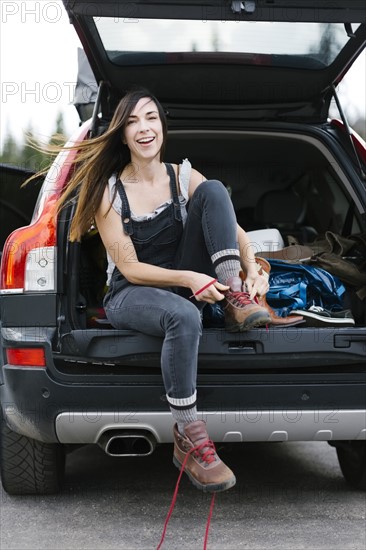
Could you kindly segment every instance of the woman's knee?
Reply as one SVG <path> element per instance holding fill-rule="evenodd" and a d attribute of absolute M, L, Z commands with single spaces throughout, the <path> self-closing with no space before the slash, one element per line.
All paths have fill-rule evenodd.
<path fill-rule="evenodd" d="M 180 332 L 201 335 L 202 331 L 202 324 L 200 312 L 197 307 L 186 299 L 182 298 L 177 304 L 175 308 L 171 308 L 167 313 L 168 323 Z"/>
<path fill-rule="evenodd" d="M 213 179 L 211 180 L 207 180 L 201 183 L 196 189 L 194 193 L 200 194 L 207 198 L 217 198 L 222 201 L 222 197 L 229 197 L 228 191 L 222 182 L 218 180 Z"/>
<path fill-rule="evenodd" d="M 222 204 L 226 200 L 231 198 L 225 186 L 221 181 L 217 180 L 207 180 L 199 184 L 192 197 L 196 196 L 199 200 L 203 201 L 207 201 Z"/>

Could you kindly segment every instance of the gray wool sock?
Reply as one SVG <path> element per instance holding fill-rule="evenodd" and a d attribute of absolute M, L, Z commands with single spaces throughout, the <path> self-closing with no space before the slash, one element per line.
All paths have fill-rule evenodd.
<path fill-rule="evenodd" d="M 241 269 L 240 255 L 238 249 L 227 249 L 218 252 L 211 256 L 214 268 L 220 283 L 225 284 L 227 280 L 231 277 L 238 276 Z"/>
<path fill-rule="evenodd" d="M 169 404 L 172 415 L 177 424 L 179 432 L 184 436 L 184 426 L 189 423 L 194 422 L 198 419 L 197 417 L 196 400 L 197 392 L 195 391 L 192 395 L 186 398 L 173 398 L 167 395 L 167 399 Z"/>
<path fill-rule="evenodd" d="M 197 413 L 197 409 L 195 405 L 194 407 L 187 409 L 180 410 L 170 407 L 171 412 L 177 424 L 179 433 L 184 436 L 184 427 L 188 424 L 194 422 L 198 420 Z"/>

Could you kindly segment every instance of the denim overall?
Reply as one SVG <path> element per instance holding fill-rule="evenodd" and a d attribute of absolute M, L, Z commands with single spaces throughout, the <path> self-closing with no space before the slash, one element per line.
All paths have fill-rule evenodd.
<path fill-rule="evenodd" d="M 170 269 L 192 270 L 216 277 L 211 256 L 221 250 L 237 248 L 237 228 L 234 210 L 229 196 L 223 184 L 215 180 L 205 181 L 198 186 L 188 204 L 188 214 L 184 230 L 182 220 L 174 168 L 169 164 L 165 164 L 170 178 L 170 188 L 173 201 L 165 209 L 152 219 L 139 222 L 132 220 L 128 200 L 122 182 L 116 183 L 122 202 L 121 220 L 124 232 L 130 236 L 139 261 Z M 186 288 L 161 288 L 130 284 L 115 266 L 112 276 L 109 290 L 104 301 L 105 311 L 110 322 L 115 328 L 136 330 L 146 334 L 164 338 L 161 355 L 162 374 L 166 392 L 169 397 L 178 399 L 192 396 L 196 389 L 198 347 L 202 331 L 200 310 L 205 303 L 188 299 L 192 291 Z"/>
<path fill-rule="evenodd" d="M 174 170 L 170 164 L 165 164 L 170 178 L 170 189 L 173 202 L 165 209 L 152 219 L 138 222 L 132 219 L 127 196 L 125 189 L 120 179 L 116 182 L 117 188 L 122 204 L 122 208 L 121 217 L 123 229 L 125 234 L 130 236 L 134 246 L 138 260 L 141 262 L 172 269 L 176 253 L 183 231 L 182 217 L 180 207 Z M 114 293 L 119 291 L 124 288 L 129 284 L 123 275 L 115 268 L 112 275 L 111 284 Z"/>

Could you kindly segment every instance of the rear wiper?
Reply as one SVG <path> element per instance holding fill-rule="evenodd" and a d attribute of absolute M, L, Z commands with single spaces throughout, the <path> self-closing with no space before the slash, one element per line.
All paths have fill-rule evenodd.
<path fill-rule="evenodd" d="M 242 0 L 244 1 L 236 0 L 232 0 L 231 3 L 231 9 L 233 13 L 241 13 L 241 11 L 252 14 L 255 11 L 256 7 L 256 0 Z"/>
<path fill-rule="evenodd" d="M 352 24 L 348 22 L 347 21 L 344 25 L 346 33 L 349 38 L 355 38 L 356 36 L 352 28 Z"/>

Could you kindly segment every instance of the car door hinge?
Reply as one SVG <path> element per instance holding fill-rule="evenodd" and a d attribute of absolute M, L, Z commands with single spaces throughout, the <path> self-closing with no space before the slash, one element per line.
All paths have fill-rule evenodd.
<path fill-rule="evenodd" d="M 255 12 L 256 6 L 256 0 L 242 0 L 244 1 L 236 0 L 232 0 L 231 4 L 231 8 L 234 14 L 235 13 L 241 13 L 242 10 L 246 13 L 251 14 Z"/>

